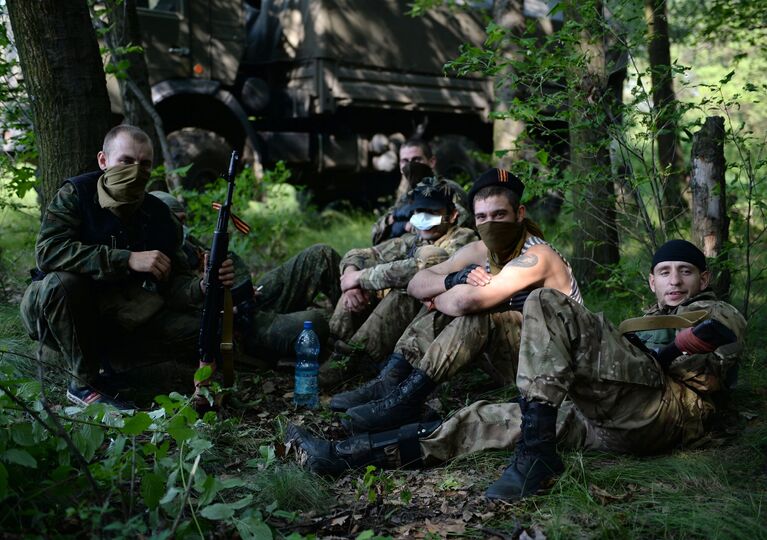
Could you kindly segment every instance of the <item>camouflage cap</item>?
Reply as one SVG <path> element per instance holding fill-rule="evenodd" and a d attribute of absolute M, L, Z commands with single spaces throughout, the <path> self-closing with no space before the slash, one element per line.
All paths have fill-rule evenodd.
<path fill-rule="evenodd" d="M 420 181 L 412 191 L 408 194 L 411 201 L 410 207 L 413 212 L 419 209 L 443 209 L 452 210 L 454 207 L 452 190 L 449 185 L 445 180 L 434 177 L 427 177 Z"/>

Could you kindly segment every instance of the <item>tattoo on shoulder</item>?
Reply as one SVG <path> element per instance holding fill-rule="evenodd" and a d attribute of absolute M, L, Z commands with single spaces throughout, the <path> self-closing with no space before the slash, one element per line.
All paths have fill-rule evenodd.
<path fill-rule="evenodd" d="M 538 257 L 533 254 L 525 254 L 513 259 L 507 263 L 510 266 L 528 268 L 536 265 L 538 261 Z"/>

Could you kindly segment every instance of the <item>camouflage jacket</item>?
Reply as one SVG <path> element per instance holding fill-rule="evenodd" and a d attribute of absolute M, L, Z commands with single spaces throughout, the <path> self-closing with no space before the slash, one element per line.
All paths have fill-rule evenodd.
<path fill-rule="evenodd" d="M 136 281 L 137 277 L 129 270 L 128 261 L 132 251 L 125 249 L 114 249 L 109 246 L 100 244 L 87 244 L 81 241 L 81 229 L 83 223 L 77 191 L 72 184 L 66 183 L 57 192 L 44 215 L 36 243 L 36 260 L 38 268 L 45 273 L 63 271 L 87 275 L 95 280 L 107 282 Z M 199 286 L 199 276 L 189 267 L 181 247 L 183 235 L 181 225 L 168 211 L 168 219 L 173 220 L 177 230 L 176 250 L 171 254 L 171 273 L 169 281 L 159 284 L 158 290 L 168 305 L 172 307 L 184 308 L 200 302 L 203 296 Z M 98 205 L 97 199 L 92 203 Z"/>
<path fill-rule="evenodd" d="M 730 304 L 717 300 L 713 292 L 705 291 L 673 308 L 662 308 L 655 306 L 646 311 L 645 316 L 676 314 L 699 310 L 706 310 L 710 313 L 707 318 L 715 319 L 729 328 L 737 336 L 737 341 L 720 347 L 711 353 L 683 355 L 674 360 L 669 367 L 668 373 L 670 377 L 702 394 L 715 392 L 724 388 L 728 380 L 728 375 L 734 374 L 731 370 L 737 366 L 739 356 L 743 351 L 746 326 L 746 322 L 742 315 Z M 651 331 L 637 332 L 637 336 L 650 348 L 658 348 L 671 343 L 679 329 L 661 329 Z"/>
<path fill-rule="evenodd" d="M 405 224 L 401 223 L 388 224 L 388 220 L 391 215 L 397 220 L 405 219 L 406 222 L 409 217 L 406 207 L 411 203 L 408 195 L 409 191 L 400 195 L 395 205 L 390 208 L 376 221 L 371 230 L 371 243 L 375 245 L 394 237 L 400 237 L 403 233 Z M 453 203 L 458 211 L 458 215 L 457 226 L 474 229 L 474 222 L 473 213 L 469 207 L 468 196 L 465 190 L 458 184 L 451 180 L 445 179 L 453 191 Z"/>
<path fill-rule="evenodd" d="M 346 267 L 353 266 L 364 271 L 360 278 L 361 288 L 368 290 L 379 290 L 389 288 L 404 288 L 418 271 L 442 262 L 463 246 L 479 239 L 473 230 L 455 226 L 434 242 L 419 240 L 416 234 L 408 233 L 401 237 L 388 240 L 370 248 L 352 249 L 341 260 L 340 267 L 342 274 Z"/>

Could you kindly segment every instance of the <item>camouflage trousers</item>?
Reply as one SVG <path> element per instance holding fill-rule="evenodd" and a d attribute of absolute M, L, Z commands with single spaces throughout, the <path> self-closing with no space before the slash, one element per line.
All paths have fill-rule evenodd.
<path fill-rule="evenodd" d="M 371 293 L 369 296 L 370 300 L 369 304 L 362 310 L 358 312 L 353 312 L 346 309 L 341 300 L 337 301 L 335 305 L 334 310 L 329 322 L 329 329 L 331 335 L 348 343 L 352 341 L 352 337 L 368 318 L 378 305 L 379 299 L 377 295 Z"/>
<path fill-rule="evenodd" d="M 386 358 L 394 349 L 398 340 L 422 307 L 421 302 L 407 294 L 405 290 L 391 289 L 386 295 L 375 307 L 367 318 L 349 339 L 348 343 L 364 346 L 364 353 L 374 361 L 379 362 Z"/>
<path fill-rule="evenodd" d="M 571 400 L 600 442 L 599 447 L 612 451 L 638 453 L 654 453 L 682 444 L 688 444 L 703 436 L 705 421 L 714 408 L 691 389 L 668 376 L 653 357 L 634 346 L 610 323 L 600 314 L 594 314 L 561 293 L 551 289 L 539 289 L 531 294 L 524 306 L 524 323 L 521 340 L 517 385 L 525 398 L 559 406 L 566 397 Z"/>
<path fill-rule="evenodd" d="M 426 437 L 419 441 L 425 465 L 433 465 L 473 453 L 488 450 L 513 450 L 521 435 L 521 409 L 517 402 L 499 403 L 491 403 L 487 401 L 478 401 L 459 410 Z M 572 448 L 609 450 L 603 446 L 600 431 L 586 420 L 571 401 L 564 401 L 558 411 L 557 424 L 557 432 L 558 444 L 563 447 Z"/>
<path fill-rule="evenodd" d="M 691 389 L 666 375 L 654 359 L 630 343 L 600 314 L 592 313 L 560 292 L 549 289 L 539 289 L 530 295 L 524 307 L 524 323 L 521 336 L 517 384 L 523 396 L 559 407 L 557 430 L 559 444 L 566 447 L 593 449 L 623 453 L 653 454 L 696 442 L 705 434 L 705 422 L 713 408 Z M 518 403 L 491 404 L 487 402 L 477 402 L 458 411 L 421 442 L 423 454 L 431 464 L 486 449 L 512 449 L 520 436 L 521 415 Z"/>
<path fill-rule="evenodd" d="M 340 256 L 329 245 L 317 244 L 304 250 L 269 272 L 256 281 L 256 288 L 261 287 L 256 300 L 257 311 L 253 318 L 252 330 L 245 340 L 245 351 L 252 356 L 276 358 L 294 355 L 293 347 L 298 334 L 302 331 L 304 321 L 311 320 L 322 344 L 327 340 L 329 310 L 309 309 L 321 292 L 333 304 L 337 303 L 341 293 L 339 268 Z"/>
<path fill-rule="evenodd" d="M 434 381 L 438 383 L 448 379 L 473 362 L 484 369 L 496 380 L 511 384 L 515 382 L 522 315 L 515 311 L 473 314 L 452 318 L 438 312 L 428 312 L 424 309 L 408 327 L 396 344 L 395 351 L 399 352 L 416 368 L 424 372 Z"/>
<path fill-rule="evenodd" d="M 171 354 L 176 358 L 195 361 L 200 315 L 198 310 L 179 311 L 167 308 L 159 295 L 145 291 L 137 283 L 121 282 L 117 284 L 101 283 L 79 274 L 64 272 L 54 272 L 30 284 L 23 297 L 20 308 L 22 321 L 30 337 L 43 342 L 63 355 L 74 384 L 79 386 L 93 383 L 101 367 L 114 354 L 124 355 L 126 348 L 140 356 L 146 351 Z"/>

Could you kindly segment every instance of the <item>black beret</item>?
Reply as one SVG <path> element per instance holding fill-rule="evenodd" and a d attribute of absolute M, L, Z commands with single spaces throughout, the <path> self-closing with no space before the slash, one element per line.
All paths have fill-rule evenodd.
<path fill-rule="evenodd" d="M 705 255 L 693 244 L 685 240 L 677 239 L 675 240 L 670 240 L 661 246 L 655 253 L 652 260 L 650 272 L 652 272 L 657 264 L 668 261 L 679 261 L 686 262 L 695 266 L 703 273 L 707 268 Z"/>
<path fill-rule="evenodd" d="M 476 194 L 483 188 L 491 186 L 499 186 L 507 188 L 516 193 L 521 200 L 524 189 L 524 185 L 520 179 L 508 171 L 503 169 L 494 168 L 486 171 L 477 178 L 469 192 L 469 204 L 473 207 L 473 201 Z"/>

